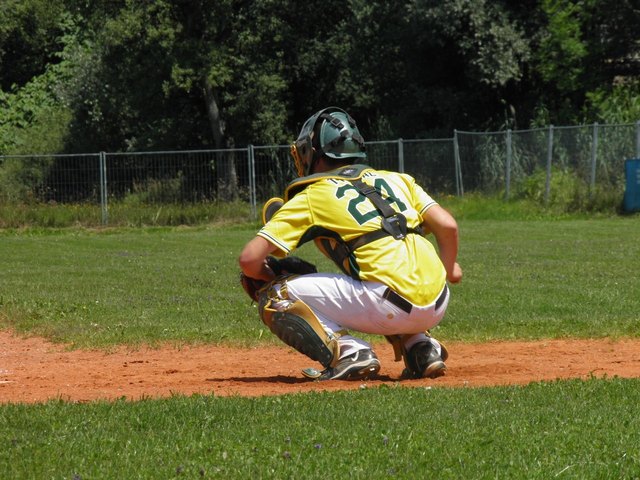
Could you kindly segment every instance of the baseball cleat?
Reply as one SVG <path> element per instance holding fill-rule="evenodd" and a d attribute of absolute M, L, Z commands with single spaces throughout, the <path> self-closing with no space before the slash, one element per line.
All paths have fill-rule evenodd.
<path fill-rule="evenodd" d="M 432 342 L 434 341 L 438 343 L 440 346 L 441 350 L 440 354 L 442 361 L 446 361 L 447 360 L 449 355 L 448 350 L 445 344 L 441 341 L 436 339 L 431 335 L 429 331 L 425 331 L 426 336 L 430 338 Z"/>
<path fill-rule="evenodd" d="M 442 357 L 431 342 L 419 342 L 410 349 L 407 355 L 407 368 L 403 371 L 402 378 L 436 378 L 445 374 L 446 366 Z"/>
<path fill-rule="evenodd" d="M 340 360 L 335 367 L 330 367 L 322 371 L 312 368 L 307 368 L 302 371 L 303 375 L 309 378 L 320 381 L 327 380 L 348 380 L 365 379 L 377 373 L 380 368 L 380 363 L 374 352 L 370 350 L 360 350 Z"/>

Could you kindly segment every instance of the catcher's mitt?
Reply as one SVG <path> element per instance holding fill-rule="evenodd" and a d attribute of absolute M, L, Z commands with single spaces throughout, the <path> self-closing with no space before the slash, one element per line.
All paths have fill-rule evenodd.
<path fill-rule="evenodd" d="M 301 275 L 313 273 L 317 273 L 317 269 L 315 265 L 300 258 L 295 256 L 290 256 L 279 259 L 270 255 L 266 261 L 269 266 L 276 276 L 291 274 L 299 274 Z"/>
<path fill-rule="evenodd" d="M 280 259 L 269 255 L 266 260 L 269 267 L 274 273 L 276 277 L 284 275 L 297 274 L 302 275 L 312 273 L 317 273 L 317 268 L 313 264 L 295 256 L 291 256 Z M 240 282 L 242 287 L 252 300 L 258 302 L 260 290 L 269 282 L 249 277 L 242 272 L 240 275 Z"/>
<path fill-rule="evenodd" d="M 256 279 L 249 277 L 243 273 L 240 273 L 240 283 L 245 291 L 253 301 L 258 302 L 259 292 L 265 285 L 267 282 L 262 280 Z"/>

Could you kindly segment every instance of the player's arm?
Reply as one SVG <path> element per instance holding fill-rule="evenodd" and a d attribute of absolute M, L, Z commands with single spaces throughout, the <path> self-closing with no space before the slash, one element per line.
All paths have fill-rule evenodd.
<path fill-rule="evenodd" d="M 462 271 L 457 261 L 459 241 L 458 228 L 456 220 L 445 209 L 435 203 L 423 213 L 423 219 L 426 230 L 434 234 L 438 246 L 439 254 L 447 273 L 447 280 L 452 283 L 458 283 L 462 278 Z"/>
<path fill-rule="evenodd" d="M 245 245 L 239 257 L 239 264 L 242 271 L 247 277 L 267 281 L 271 281 L 275 276 L 274 272 L 269 268 L 266 262 L 266 257 L 280 249 L 262 237 L 256 236 Z"/>

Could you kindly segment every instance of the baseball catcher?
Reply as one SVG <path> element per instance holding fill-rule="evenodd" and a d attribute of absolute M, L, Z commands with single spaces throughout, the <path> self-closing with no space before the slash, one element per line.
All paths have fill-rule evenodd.
<path fill-rule="evenodd" d="M 289 184 L 282 199 L 270 199 L 263 210 L 264 227 L 244 247 L 239 258 L 242 286 L 258 304 L 261 319 L 282 341 L 322 365 L 322 369 L 309 368 L 303 371 L 306 376 L 320 380 L 366 378 L 379 372 L 380 363 L 371 345 L 351 332 L 384 335 L 392 344 L 398 360 L 405 360 L 404 376 L 411 378 L 434 378 L 444 374 L 448 353 L 442 344 L 428 334 L 428 330 L 441 322 L 449 303 L 450 291 L 447 283 L 458 283 L 463 275 L 458 262 L 458 228 L 455 219 L 424 191 L 410 175 L 373 169 L 367 166 L 364 140 L 351 116 L 339 107 L 329 107 L 317 112 L 306 121 L 290 150 L 299 178 Z M 319 250 L 336 264 L 342 273 L 316 272 L 314 266 L 289 255 L 297 248 L 312 240 Z M 428 232 L 434 234 L 437 248 L 424 236 Z"/>

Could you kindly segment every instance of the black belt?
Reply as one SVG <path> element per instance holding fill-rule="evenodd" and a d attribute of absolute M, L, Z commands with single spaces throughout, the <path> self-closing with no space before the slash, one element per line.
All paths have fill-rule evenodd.
<path fill-rule="evenodd" d="M 387 300 L 398 307 L 404 311 L 408 314 L 410 314 L 412 310 L 413 304 L 402 297 L 393 290 L 388 287 L 383 294 L 383 298 Z M 446 298 L 448 292 L 448 288 L 446 284 L 435 303 L 435 310 L 439 309 Z"/>

